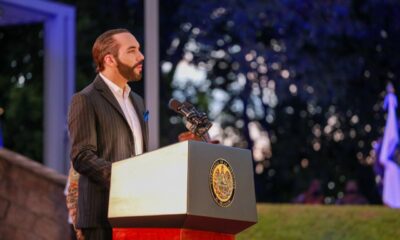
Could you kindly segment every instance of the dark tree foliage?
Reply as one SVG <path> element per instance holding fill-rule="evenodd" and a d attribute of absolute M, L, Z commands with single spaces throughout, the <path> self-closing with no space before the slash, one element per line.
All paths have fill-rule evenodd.
<path fill-rule="evenodd" d="M 389 80 L 398 86 L 399 66 L 398 47 L 400 22 L 399 18 L 400 4 L 395 1 L 296 1 L 292 0 L 276 1 L 246 0 L 200 1 L 181 0 L 170 3 L 162 2 L 162 19 L 166 19 L 163 35 L 168 44 L 160 60 L 171 63 L 174 67 L 163 75 L 164 81 L 173 84 L 174 69 L 182 59 L 198 67 L 205 66 L 208 88 L 197 86 L 189 79 L 185 85 L 173 86 L 172 94 L 163 96 L 165 101 L 174 94 L 197 104 L 204 109 L 218 102 L 212 92 L 217 89 L 227 93 L 221 111 L 212 117 L 219 122 L 224 130 L 223 138 L 228 138 L 232 131 L 239 136 L 233 144 L 255 150 L 256 139 L 252 139 L 250 126 L 254 123 L 263 131 L 267 131 L 271 144 L 272 154 L 265 154 L 263 159 L 255 159 L 257 198 L 261 201 L 289 201 L 297 194 L 305 189 L 313 178 L 322 179 L 326 203 L 331 203 L 341 196 L 345 183 L 350 179 L 357 179 L 364 194 L 374 203 L 380 202 L 375 189 L 374 175 L 371 166 L 373 159 L 370 152 L 372 142 L 381 135 L 384 122 L 384 114 L 381 107 L 385 86 Z M 237 85 L 244 76 L 245 84 Z M 169 132 L 168 140 L 177 132 Z M 177 122 L 171 117 L 171 123 Z"/>
<path fill-rule="evenodd" d="M 24 154 L 33 159 L 41 160 L 43 145 L 42 141 L 43 131 L 43 44 L 43 34 L 41 25 L 16 26 L 0 27 L 0 43 L 2 51 L 2 56 L 0 59 L 1 72 L 0 77 L 0 107 L 3 113 L 0 117 L 1 125 L 3 132 L 3 138 L 4 146 L 17 152 Z M 24 39 L 20 41 L 16 41 L 16 39 Z"/>

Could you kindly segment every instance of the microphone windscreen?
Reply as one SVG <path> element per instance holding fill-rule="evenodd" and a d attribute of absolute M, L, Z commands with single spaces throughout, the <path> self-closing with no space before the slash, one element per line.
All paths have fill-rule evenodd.
<path fill-rule="evenodd" d="M 178 108 L 183 104 L 177 100 L 173 98 L 169 101 L 168 107 L 169 106 L 170 109 L 174 111 L 179 113 Z"/>

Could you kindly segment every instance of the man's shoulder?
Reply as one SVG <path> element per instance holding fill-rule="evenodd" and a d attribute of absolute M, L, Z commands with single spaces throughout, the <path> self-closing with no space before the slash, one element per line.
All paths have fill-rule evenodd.
<path fill-rule="evenodd" d="M 94 93 L 95 92 L 94 83 L 95 82 L 92 82 L 80 91 L 75 94 L 88 95 L 90 95 Z"/>
<path fill-rule="evenodd" d="M 93 81 L 84 88 L 81 90 L 75 93 L 75 95 L 79 95 L 89 97 L 94 94 L 96 94 L 99 92 L 96 89 L 96 82 L 99 81 L 98 77 L 96 77 Z"/>

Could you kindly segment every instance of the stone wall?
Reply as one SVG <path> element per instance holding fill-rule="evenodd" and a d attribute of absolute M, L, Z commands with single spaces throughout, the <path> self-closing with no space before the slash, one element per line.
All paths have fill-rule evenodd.
<path fill-rule="evenodd" d="M 0 240 L 59 240 L 68 239 L 69 231 L 67 220 L 67 213 L 65 201 L 65 197 L 63 193 L 66 180 L 66 176 L 60 174 L 38 163 L 23 156 L 3 148 L 0 151 Z"/>

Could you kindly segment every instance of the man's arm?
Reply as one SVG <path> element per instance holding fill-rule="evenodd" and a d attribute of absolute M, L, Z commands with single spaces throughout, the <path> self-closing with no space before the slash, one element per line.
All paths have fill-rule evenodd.
<path fill-rule="evenodd" d="M 111 162 L 106 161 L 103 159 L 98 157 L 97 152 L 97 144 L 96 121 L 95 113 L 93 107 L 85 95 L 77 93 L 73 96 L 68 115 L 68 125 L 71 143 L 71 159 L 74 169 L 81 174 L 86 176 L 93 181 L 103 184 L 105 187 L 109 188 L 111 169 Z"/>

